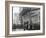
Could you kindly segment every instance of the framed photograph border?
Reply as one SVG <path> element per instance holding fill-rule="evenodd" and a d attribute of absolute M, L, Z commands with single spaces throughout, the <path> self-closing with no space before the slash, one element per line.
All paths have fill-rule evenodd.
<path fill-rule="evenodd" d="M 41 35 L 45 35 L 45 3 L 41 3 L 31 2 L 26 2 L 14 1 L 5 1 L 5 37 L 14 37 L 25 36 L 30 36 Z M 34 5 L 42 5 L 43 7 L 43 33 L 38 33 L 26 34 L 14 34 L 10 35 L 9 32 L 9 8 L 10 4 L 16 4 L 17 3 L 23 4 Z"/>

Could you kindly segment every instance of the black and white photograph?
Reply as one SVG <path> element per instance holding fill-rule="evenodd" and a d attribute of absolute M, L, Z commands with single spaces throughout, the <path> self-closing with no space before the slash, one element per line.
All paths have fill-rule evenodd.
<path fill-rule="evenodd" d="M 16 36 L 14 37 L 19 36 L 29 36 L 40 35 L 44 35 L 45 33 L 45 28 L 44 30 L 45 26 L 45 23 L 44 25 L 45 21 L 45 17 L 44 19 L 45 14 L 44 9 L 45 11 L 44 4 L 45 3 L 41 3 L 27 2 L 23 2 L 11 1 L 13 2 L 8 1 L 7 3 L 6 1 L 6 9 L 5 7 L 6 11 L 6 24 L 5 29 L 6 27 L 6 36 Z"/>
<path fill-rule="evenodd" d="M 18 34 L 31 33 L 42 33 L 43 31 L 43 14 L 42 9 L 43 11 L 43 6 L 37 5 L 27 5 L 15 4 L 11 4 L 10 7 L 10 34 Z"/>
<path fill-rule="evenodd" d="M 13 16 L 12 19 L 13 19 L 12 30 L 13 31 L 24 31 L 29 30 L 27 31 L 32 30 L 40 30 L 40 8 L 32 7 L 21 7 L 17 6 L 19 7 L 15 6 L 13 8 L 12 6 L 13 13 L 12 11 Z"/>

